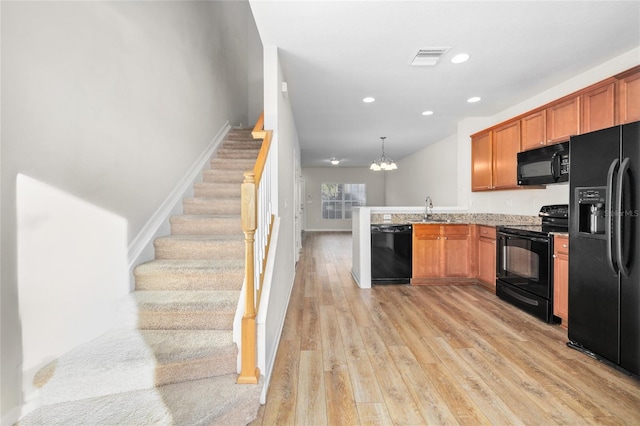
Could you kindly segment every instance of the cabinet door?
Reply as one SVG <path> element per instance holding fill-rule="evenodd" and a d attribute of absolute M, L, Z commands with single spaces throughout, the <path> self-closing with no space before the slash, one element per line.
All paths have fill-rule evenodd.
<path fill-rule="evenodd" d="M 428 278 L 441 276 L 440 257 L 440 245 L 441 241 L 439 225 L 413 225 L 412 277 L 414 278 Z"/>
<path fill-rule="evenodd" d="M 619 124 L 624 124 L 640 120 L 640 68 L 636 68 L 631 73 L 620 78 L 618 82 L 619 88 L 618 100 L 619 116 Z"/>
<path fill-rule="evenodd" d="M 546 120 L 545 111 L 541 110 L 531 114 L 521 119 L 521 129 L 522 133 L 521 148 L 523 151 L 540 147 L 546 144 Z"/>
<path fill-rule="evenodd" d="M 470 277 L 470 261 L 469 257 L 470 247 L 470 225 L 444 225 L 442 228 L 442 240 L 443 264 L 443 277 Z"/>
<path fill-rule="evenodd" d="M 546 118 L 547 144 L 553 144 L 568 141 L 570 136 L 580 134 L 580 98 L 578 96 L 553 104 L 547 107 Z"/>
<path fill-rule="evenodd" d="M 568 308 L 568 238 L 555 236 L 554 239 L 554 315 L 561 318 L 563 327 L 567 328 L 569 315 Z"/>
<path fill-rule="evenodd" d="M 614 96 L 615 92 L 615 79 L 610 79 L 605 83 L 582 93 L 581 98 L 582 117 L 581 124 L 581 133 L 586 133 L 614 126 L 615 122 Z"/>
<path fill-rule="evenodd" d="M 518 120 L 500 127 L 494 130 L 493 140 L 493 149 L 494 153 L 493 158 L 493 187 L 496 189 L 517 188 L 517 153 L 520 152 L 520 121 Z"/>
<path fill-rule="evenodd" d="M 493 184 L 492 179 L 492 150 L 491 131 L 486 132 L 472 137 L 472 191 L 481 191 L 491 189 Z"/>
<path fill-rule="evenodd" d="M 495 292 L 496 270 L 496 231 L 494 227 L 483 226 L 479 226 L 478 237 L 478 277 L 482 284 Z"/>
<path fill-rule="evenodd" d="M 469 269 L 469 261 L 468 257 L 469 247 L 469 236 L 453 235 L 451 236 L 443 236 L 444 267 L 443 276 L 448 277 L 463 277 L 465 278 L 470 276 Z"/>

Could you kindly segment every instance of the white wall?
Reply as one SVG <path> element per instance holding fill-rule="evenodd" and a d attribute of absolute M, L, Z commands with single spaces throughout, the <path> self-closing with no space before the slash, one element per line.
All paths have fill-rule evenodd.
<path fill-rule="evenodd" d="M 295 190 L 296 170 L 300 170 L 299 143 L 293 113 L 287 94 L 280 90 L 285 79 L 278 57 L 278 48 L 265 45 L 264 51 L 265 111 L 265 128 L 273 130 L 272 150 L 271 155 L 276 155 L 277 183 L 277 196 L 271 197 L 278 200 L 273 212 L 280 220 L 272 281 L 267 305 L 261 304 L 260 317 L 265 316 L 264 308 L 268 309 L 264 327 L 266 344 L 265 353 L 266 370 L 261 373 L 269 375 L 273 366 L 295 276 L 295 263 L 296 259 L 295 248 L 296 243 L 295 232 Z"/>
<path fill-rule="evenodd" d="M 253 127 L 264 109 L 263 65 L 263 48 L 253 15 L 251 12 L 247 15 L 248 46 L 248 66 L 247 70 L 248 74 L 248 120 L 247 127 Z M 244 127 L 246 123 L 242 123 Z"/>
<path fill-rule="evenodd" d="M 321 183 L 366 183 L 367 206 L 385 206 L 385 179 L 389 179 L 390 175 L 395 174 L 398 170 L 387 172 L 375 172 L 363 167 L 358 168 L 352 167 L 307 167 L 302 169 L 302 175 L 305 182 L 305 230 L 309 231 L 324 230 L 352 230 L 352 223 L 350 219 L 332 220 L 322 219 L 321 194 Z"/>
<path fill-rule="evenodd" d="M 2 206 L 1 365 L 1 415 L 21 403 L 23 385 L 38 366 L 110 326 L 109 304 L 129 290 L 126 248 L 183 175 L 225 124 L 248 124 L 248 45 L 250 14 L 247 2 L 51 2 L 2 2 L 1 30 L 2 46 L 2 148 L 1 159 Z"/>
<path fill-rule="evenodd" d="M 433 144 L 418 152 L 397 162 L 398 169 L 387 175 L 386 186 L 386 206 L 424 206 L 427 195 L 431 197 L 435 206 L 457 206 L 457 193 L 449 189 L 457 186 L 457 139 L 454 134 L 452 136 Z"/>

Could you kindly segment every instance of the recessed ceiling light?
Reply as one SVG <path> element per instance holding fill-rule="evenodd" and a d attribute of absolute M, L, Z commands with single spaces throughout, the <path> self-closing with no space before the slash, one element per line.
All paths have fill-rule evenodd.
<path fill-rule="evenodd" d="M 472 97 L 467 100 L 468 103 L 475 103 L 480 101 L 481 99 L 482 98 L 475 96 L 477 97 Z"/>
<path fill-rule="evenodd" d="M 340 161 L 340 160 L 335 157 L 332 157 L 330 160 L 331 164 L 334 165 L 338 165 Z"/>
<path fill-rule="evenodd" d="M 422 111 L 422 115 L 427 116 L 432 115 L 435 113 L 432 111 L 428 110 L 423 112 Z"/>
<path fill-rule="evenodd" d="M 451 60 L 452 63 L 457 64 L 465 62 L 469 59 L 470 56 L 468 54 L 464 53 L 460 53 L 460 54 L 455 55 Z"/>
<path fill-rule="evenodd" d="M 371 97 L 365 97 L 363 100 L 364 103 L 371 103 L 375 101 L 375 98 Z"/>

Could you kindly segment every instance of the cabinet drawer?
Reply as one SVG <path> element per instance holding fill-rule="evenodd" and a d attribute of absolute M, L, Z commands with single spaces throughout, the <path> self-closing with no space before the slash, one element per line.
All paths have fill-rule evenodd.
<path fill-rule="evenodd" d="M 414 236 L 417 238 L 429 238 L 436 237 L 440 236 L 440 225 L 422 224 L 414 224 L 413 227 Z"/>
<path fill-rule="evenodd" d="M 555 236 L 554 239 L 554 254 L 561 254 L 568 255 L 568 250 L 569 242 L 567 237 L 563 236 Z"/>
<path fill-rule="evenodd" d="M 470 232 L 469 225 L 445 225 L 441 228 L 443 228 L 443 235 L 447 236 L 454 235 L 469 235 Z"/>
<path fill-rule="evenodd" d="M 487 226 L 482 225 L 478 226 L 478 234 L 480 238 L 496 239 L 496 228 L 491 226 Z"/>

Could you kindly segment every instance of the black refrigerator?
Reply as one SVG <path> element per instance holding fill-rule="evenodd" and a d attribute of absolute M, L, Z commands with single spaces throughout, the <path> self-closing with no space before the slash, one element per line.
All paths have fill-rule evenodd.
<path fill-rule="evenodd" d="M 640 375 L 640 212 L 640 121 L 573 137 L 570 141 L 569 319 L 568 328 L 569 345 L 599 359 L 607 361 L 636 376 Z"/>

